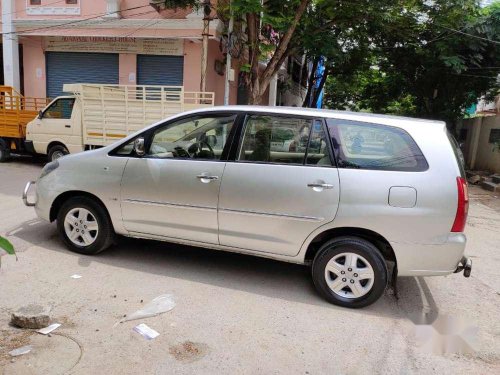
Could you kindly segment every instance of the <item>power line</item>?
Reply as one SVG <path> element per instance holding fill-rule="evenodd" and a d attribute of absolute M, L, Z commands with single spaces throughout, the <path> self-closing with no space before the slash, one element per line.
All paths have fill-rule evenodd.
<path fill-rule="evenodd" d="M 66 0 L 58 0 L 51 3 L 46 4 L 34 7 L 37 9 L 44 8 L 55 4 L 64 2 Z M 25 8 L 21 9 L 20 10 L 8 13 L 4 13 L 1 15 L 8 15 L 20 13 L 26 10 Z M 1 21 L 0 24 L 2 23 Z"/>
<path fill-rule="evenodd" d="M 458 30 L 441 25 L 437 24 L 436 25 L 438 26 L 448 30 L 453 31 L 456 33 L 460 33 L 460 34 L 468 36 L 474 38 L 490 42 L 496 44 L 500 44 L 500 41 L 490 39 L 478 36 Z"/>
<path fill-rule="evenodd" d="M 154 13 L 156 13 L 155 9 L 151 11 L 144 12 L 132 14 L 129 16 L 132 17 L 144 15 Z M 30 39 L 27 39 L 33 35 L 19 35 L 20 38 L 24 38 L 23 41 L 29 40 Z M 113 21 L 113 19 L 105 19 L 99 24 L 102 24 L 106 22 Z M 10 36 L 9 37 L 6 33 L 5 38 L 7 38 L 10 40 L 14 40 L 14 37 Z M 33 43 L 33 45 L 36 43 L 31 41 L 29 41 Z M 152 19 L 148 19 L 148 23 L 150 20 Z M 108 14 L 110 13 L 105 13 Z"/>
<path fill-rule="evenodd" d="M 80 23 L 88 21 L 99 18 L 103 16 L 131 10 L 139 9 L 147 7 L 150 7 L 150 5 L 141 6 L 133 7 L 112 12 L 100 13 L 95 16 L 68 22 L 62 23 L 61 24 L 42 27 L 29 29 L 27 30 L 15 31 L 4 33 L 0 33 L 1 35 L 18 34 L 16 35 L 27 33 L 34 31 L 50 29 L 54 28 L 63 27 L 69 25 Z M 109 20 L 104 20 L 107 21 Z"/>

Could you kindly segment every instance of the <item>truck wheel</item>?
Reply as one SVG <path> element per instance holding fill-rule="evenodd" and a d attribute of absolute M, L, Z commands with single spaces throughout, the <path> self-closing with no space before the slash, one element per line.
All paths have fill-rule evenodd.
<path fill-rule="evenodd" d="M 364 307 L 373 303 L 381 297 L 387 285 L 387 267 L 384 259 L 378 249 L 370 242 L 358 237 L 339 237 L 324 244 L 317 253 L 312 266 L 312 274 L 314 283 L 317 290 L 325 299 L 334 304 L 345 307 L 356 308 Z"/>
<path fill-rule="evenodd" d="M 49 162 L 54 161 L 65 155 L 69 154 L 69 153 L 68 149 L 64 146 L 60 145 L 55 145 L 50 148 L 48 152 L 48 158 Z"/>
<path fill-rule="evenodd" d="M 70 250 L 81 254 L 92 255 L 96 254 L 106 249 L 113 243 L 114 237 L 114 232 L 112 224 L 105 208 L 94 200 L 88 197 L 79 196 L 71 198 L 63 204 L 58 213 L 57 220 L 57 227 L 60 234 L 65 243 Z"/>
<path fill-rule="evenodd" d="M 10 147 L 9 149 L 8 144 L 5 140 L 1 139 L 0 140 L 0 162 L 4 162 L 8 160 L 10 157 Z"/>

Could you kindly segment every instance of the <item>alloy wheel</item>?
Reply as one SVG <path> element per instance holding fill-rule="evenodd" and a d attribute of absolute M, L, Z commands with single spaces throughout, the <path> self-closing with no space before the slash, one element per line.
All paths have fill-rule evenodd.
<path fill-rule="evenodd" d="M 345 252 L 337 255 L 328 262 L 325 268 L 325 279 L 328 286 L 338 296 L 350 299 L 361 297 L 365 295 L 372 289 L 374 282 L 374 272 L 372 267 L 366 259 L 360 255 L 355 253 Z"/>
<path fill-rule="evenodd" d="M 71 242 L 78 246 L 89 246 L 94 243 L 98 235 L 99 230 L 98 223 L 94 215 L 88 210 L 84 208 L 73 208 L 65 215 L 64 225 L 65 233 Z"/>

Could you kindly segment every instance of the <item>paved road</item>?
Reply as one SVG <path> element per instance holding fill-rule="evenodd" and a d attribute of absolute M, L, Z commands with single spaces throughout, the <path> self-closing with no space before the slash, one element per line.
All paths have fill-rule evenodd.
<path fill-rule="evenodd" d="M 117 246 L 93 258 L 68 252 L 57 237 L 55 225 L 38 220 L 32 208 L 22 206 L 20 193 L 26 181 L 37 177 L 42 165 L 23 159 L 0 165 L 0 234 L 8 236 L 19 250 L 19 261 L 4 255 L 0 272 L 0 373 L 11 374 L 87 374 L 92 373 L 147 374 L 196 373 L 219 374 L 285 374 L 460 373 L 500 373 L 500 326 L 498 315 L 500 308 L 500 213 L 472 199 L 468 232 L 469 239 L 468 252 L 473 256 L 474 268 L 470 280 L 458 275 L 432 278 L 399 278 L 399 301 L 389 292 L 377 303 L 362 310 L 349 310 L 330 305 L 318 297 L 313 288 L 308 268 L 246 256 L 155 242 L 121 239 Z M 64 324 L 49 337 L 10 327 L 8 323 L 11 312 L 32 302 L 51 306 L 54 320 Z M 167 293 L 174 294 L 177 306 L 161 316 L 115 325 L 124 315 L 133 312 L 155 297 Z M 142 321 L 159 332 L 160 336 L 150 342 L 131 329 Z M 12 360 L 6 353 L 12 349 L 27 344 L 34 346 L 32 352 Z M 69 278 L 74 274 L 82 275 L 80 279 Z M 433 326 L 414 323 L 435 322 Z"/>

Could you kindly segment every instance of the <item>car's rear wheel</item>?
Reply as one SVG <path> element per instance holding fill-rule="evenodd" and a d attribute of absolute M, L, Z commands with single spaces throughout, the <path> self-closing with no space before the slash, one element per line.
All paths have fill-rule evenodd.
<path fill-rule="evenodd" d="M 71 198 L 64 203 L 59 211 L 57 218 L 57 225 L 61 236 L 69 249 L 76 252 L 89 255 L 96 254 L 104 250 L 113 243 L 114 233 L 113 227 L 105 208 L 99 203 L 88 197 L 80 196 Z"/>
<path fill-rule="evenodd" d="M 48 158 L 49 162 L 54 161 L 65 155 L 69 154 L 68 150 L 65 146 L 61 145 L 55 145 L 50 148 L 48 152 Z"/>
<path fill-rule="evenodd" d="M 367 306 L 373 303 L 381 297 L 387 285 L 388 273 L 385 261 L 378 249 L 369 241 L 355 237 L 340 237 L 324 244 L 317 253 L 312 266 L 312 273 L 315 286 L 319 293 L 331 303 L 345 307 L 358 308 Z"/>

